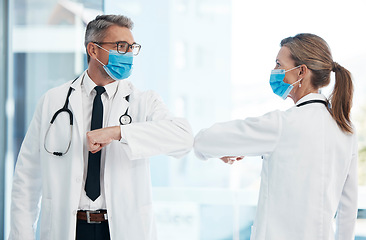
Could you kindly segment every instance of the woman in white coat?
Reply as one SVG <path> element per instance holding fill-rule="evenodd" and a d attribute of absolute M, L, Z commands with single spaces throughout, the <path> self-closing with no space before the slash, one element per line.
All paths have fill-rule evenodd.
<path fill-rule="evenodd" d="M 270 84 L 275 94 L 283 98 L 291 97 L 296 105 L 286 111 L 274 111 L 258 117 L 219 123 L 202 131 L 196 136 L 194 146 L 196 154 L 202 159 L 221 158 L 230 164 L 234 158 L 224 156 L 262 156 L 263 162 L 258 208 L 251 235 L 251 240 L 354 240 L 354 230 L 357 213 L 357 141 L 355 131 L 350 120 L 350 111 L 352 103 L 353 85 L 349 71 L 333 61 L 329 47 L 322 38 L 311 34 L 299 34 L 282 40 L 275 67 L 271 74 Z M 336 82 L 330 99 L 319 93 L 319 89 L 329 84 L 331 71 L 335 72 Z M 336 216 L 336 229 L 333 229 L 333 221 Z"/>

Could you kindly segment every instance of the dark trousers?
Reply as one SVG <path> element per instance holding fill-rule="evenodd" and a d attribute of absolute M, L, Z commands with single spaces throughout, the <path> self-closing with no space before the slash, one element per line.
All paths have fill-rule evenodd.
<path fill-rule="evenodd" d="M 110 240 L 108 221 L 105 221 L 98 224 L 93 223 L 87 223 L 86 221 L 77 219 L 76 236 L 76 240 Z"/>

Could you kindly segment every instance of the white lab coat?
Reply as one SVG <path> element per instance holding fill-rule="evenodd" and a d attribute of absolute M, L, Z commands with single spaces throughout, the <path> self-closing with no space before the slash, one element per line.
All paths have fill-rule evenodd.
<path fill-rule="evenodd" d="M 211 128 L 201 131 L 195 138 L 194 148 L 197 155 L 202 159 L 217 158 L 224 156 L 263 156 L 263 161 L 259 199 L 256 217 L 252 229 L 251 240 L 349 240 L 354 239 L 354 230 L 357 212 L 357 142 L 355 134 L 346 134 L 341 131 L 323 104 L 319 103 L 315 103 L 293 108 L 286 111 L 274 111 L 259 117 L 214 124 Z M 300 99 L 297 104 L 314 99 L 326 100 L 322 94 L 310 94 Z M 337 232 L 334 234 L 333 221 L 337 211 Z"/>
<path fill-rule="evenodd" d="M 83 142 L 85 138 L 83 123 L 81 81 L 81 77 L 73 83 L 69 82 L 59 87 L 49 90 L 40 101 L 21 148 L 16 166 L 13 183 L 12 196 L 10 240 L 35 240 L 34 231 L 39 209 L 38 204 L 40 200 L 41 210 L 41 240 L 75 240 L 76 216 L 82 188 L 83 170 Z M 150 92 L 140 92 L 135 89 L 130 82 L 124 80 L 119 82 L 117 93 L 113 101 L 107 126 L 119 126 L 119 117 L 129 108 L 129 114 L 133 120 L 133 124 L 121 126 L 123 138 L 128 144 L 116 141 L 105 147 L 106 154 L 105 169 L 105 195 L 108 212 L 111 240 L 156 240 L 156 234 L 152 206 L 151 185 L 149 163 L 148 157 L 161 154 L 168 154 L 176 157 L 180 157 L 189 152 L 193 144 L 193 138 L 189 124 L 185 119 L 171 117 L 169 112 L 156 93 Z M 72 133 L 72 142 L 69 152 L 64 156 L 60 157 L 51 155 L 45 151 L 44 144 L 45 134 L 54 113 L 63 106 L 71 83 L 73 90 L 71 95 L 69 107 L 74 115 L 74 125 Z M 69 121 L 67 115 L 61 115 L 55 123 L 54 129 L 58 129 L 57 133 L 50 133 L 46 144 L 52 150 L 64 150 L 68 141 Z M 126 95 L 130 95 L 129 102 L 124 99 Z"/>

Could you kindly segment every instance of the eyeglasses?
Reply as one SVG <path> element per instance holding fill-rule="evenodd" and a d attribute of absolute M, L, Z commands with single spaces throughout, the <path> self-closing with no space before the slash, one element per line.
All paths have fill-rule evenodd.
<path fill-rule="evenodd" d="M 127 53 L 130 48 L 134 56 L 138 55 L 141 48 L 141 45 L 136 43 L 130 44 L 125 41 L 120 41 L 118 42 L 94 42 L 92 43 L 101 44 L 116 44 L 117 48 L 117 52 L 121 54 L 124 54 Z"/>

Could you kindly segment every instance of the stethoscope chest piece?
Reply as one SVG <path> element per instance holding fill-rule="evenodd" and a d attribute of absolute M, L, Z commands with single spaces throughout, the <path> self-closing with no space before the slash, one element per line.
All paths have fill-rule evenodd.
<path fill-rule="evenodd" d="M 131 115 L 130 117 L 128 114 L 123 114 L 125 115 L 120 116 L 119 121 L 121 125 L 126 125 L 131 123 L 132 121 Z"/>
<path fill-rule="evenodd" d="M 132 118 L 131 117 L 128 113 L 129 106 L 128 108 L 127 106 L 126 112 L 122 115 L 121 115 L 119 119 L 119 123 L 122 125 L 127 125 L 131 123 L 132 122 Z M 130 97 L 129 95 L 125 97 L 126 101 L 129 102 L 129 97 Z"/>

